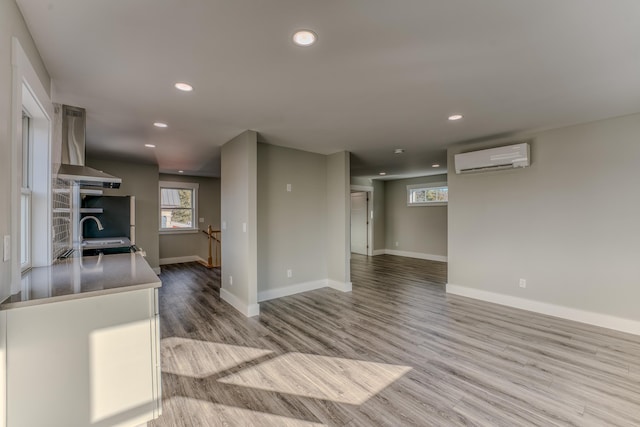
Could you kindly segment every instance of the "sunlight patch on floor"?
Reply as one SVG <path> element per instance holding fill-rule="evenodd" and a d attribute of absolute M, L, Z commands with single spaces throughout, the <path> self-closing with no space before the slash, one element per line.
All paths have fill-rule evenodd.
<path fill-rule="evenodd" d="M 411 370 L 411 367 L 339 358 L 298 353 L 289 353 L 242 370 L 235 374 L 217 380 L 224 383 L 308 397 L 355 405 L 360 405 Z"/>
<path fill-rule="evenodd" d="M 168 373 L 196 378 L 204 378 L 221 372 L 247 362 L 273 353 L 269 350 L 202 341 L 177 337 L 171 337 L 161 340 L 162 371 Z"/>
<path fill-rule="evenodd" d="M 212 426 L 243 427 L 249 426 L 272 427 L 320 427 L 325 425 L 320 423 L 261 412 L 190 398 L 178 396 L 163 400 L 164 413 L 171 414 L 172 420 L 168 420 L 164 414 L 160 419 L 161 425 L 165 425 Z"/>

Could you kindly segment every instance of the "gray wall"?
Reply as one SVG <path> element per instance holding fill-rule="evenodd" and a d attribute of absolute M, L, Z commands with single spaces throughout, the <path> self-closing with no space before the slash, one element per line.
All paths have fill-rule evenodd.
<path fill-rule="evenodd" d="M 386 249 L 447 257 L 447 206 L 407 206 L 407 185 L 440 182 L 447 182 L 447 175 L 436 175 L 434 176 L 388 181 L 384 181 L 385 243 Z"/>
<path fill-rule="evenodd" d="M 258 291 L 262 292 L 296 284 L 326 279 L 327 275 L 326 247 L 327 241 L 327 183 L 326 178 L 327 156 L 259 143 L 258 151 Z M 289 279 L 286 274 L 288 269 L 292 270 L 293 276 Z M 286 191 L 287 184 L 292 184 L 291 192 Z"/>
<path fill-rule="evenodd" d="M 386 202 L 385 185 L 384 181 L 377 180 L 373 180 L 372 185 L 374 188 L 374 198 L 373 202 L 374 214 L 374 222 L 373 239 L 374 241 L 373 250 L 381 250 L 385 249 L 386 243 Z"/>
<path fill-rule="evenodd" d="M 640 276 L 640 194 L 637 173 L 640 156 L 640 115 L 628 116 L 539 133 L 531 147 L 532 165 L 526 169 L 491 172 L 471 175 L 455 175 L 453 155 L 458 152 L 501 144 L 480 144 L 455 147 L 449 150 L 449 283 L 466 287 L 640 321 L 640 288 L 638 280 Z M 520 278 L 527 279 L 527 287 L 523 289 L 517 285 Z"/>
<path fill-rule="evenodd" d="M 105 159 L 87 156 L 86 165 L 92 167 L 121 178 L 122 182 L 120 189 L 108 190 L 103 191 L 105 195 L 131 195 L 136 197 L 136 240 L 137 246 L 145 250 L 147 254 L 146 259 L 152 268 L 159 268 L 159 196 L 158 179 L 159 173 L 157 165 L 150 165 Z"/>
<path fill-rule="evenodd" d="M 169 181 L 199 183 L 198 196 L 198 218 L 204 218 L 204 223 L 198 223 L 197 226 L 204 231 L 210 224 L 214 230 L 220 230 L 220 178 L 215 178 L 179 175 L 160 174 L 159 181 Z M 208 257 L 208 240 L 205 234 L 198 232 L 199 233 L 179 234 L 160 234 L 159 239 L 159 259 L 192 256 L 198 256 L 206 261 Z M 215 251 L 214 245 L 211 249 Z M 213 256 L 215 259 L 215 252 L 213 252 Z"/>
<path fill-rule="evenodd" d="M 327 157 L 327 255 L 327 262 L 328 278 L 341 284 L 350 283 L 350 267 L 349 262 L 350 256 L 350 160 L 348 152 L 338 152 Z"/>
<path fill-rule="evenodd" d="M 11 207 L 15 206 L 11 198 L 11 176 L 13 168 L 11 163 L 11 159 L 12 97 L 12 66 L 11 62 L 12 54 L 12 36 L 17 37 L 42 83 L 46 91 L 50 94 L 50 78 L 18 8 L 13 0 L 1 0 L 0 5 L 0 101 L 0 146 L 3 154 L 0 158 L 0 237 L 11 234 L 12 229 L 19 225 L 11 223 Z M 11 288 L 11 261 L 2 262 L 0 257 L 0 301 L 9 296 Z M 12 242 L 14 246 L 17 242 Z"/>
<path fill-rule="evenodd" d="M 243 304 L 249 307 L 257 303 L 257 133 L 252 131 L 246 131 L 222 146 L 221 157 L 221 221 L 226 224 L 226 229 L 222 226 L 222 262 L 221 283 L 223 291 L 231 294 Z M 233 276 L 233 285 L 229 285 L 229 276 Z M 247 227 L 247 231 L 243 232 L 243 222 Z"/>

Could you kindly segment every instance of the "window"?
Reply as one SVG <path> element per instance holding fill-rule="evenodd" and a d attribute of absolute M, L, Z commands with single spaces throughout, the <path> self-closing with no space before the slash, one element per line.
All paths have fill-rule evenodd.
<path fill-rule="evenodd" d="M 193 231 L 197 230 L 197 211 L 198 189 L 199 185 L 197 183 L 177 182 L 160 182 L 160 231 L 169 233 L 173 232 L 188 231 Z"/>
<path fill-rule="evenodd" d="M 448 200 L 448 188 L 446 183 L 431 183 L 427 184 L 407 185 L 407 206 L 442 206 L 447 204 Z"/>
<path fill-rule="evenodd" d="M 11 164 L 17 166 L 11 170 L 11 190 L 12 196 L 10 206 L 11 223 L 10 238 L 13 253 L 10 261 L 11 277 L 11 295 L 21 291 L 21 273 L 32 267 L 46 266 L 52 264 L 52 198 L 51 119 L 54 115 L 54 109 L 46 89 L 28 59 L 17 38 L 11 37 L 13 71 L 14 75 L 11 93 Z"/>
<path fill-rule="evenodd" d="M 21 272 L 31 267 L 31 225 L 32 219 L 31 215 L 32 199 L 32 166 L 31 119 L 24 110 L 22 116 L 22 151 L 21 155 L 22 159 L 21 196 L 20 211 L 20 260 Z"/>

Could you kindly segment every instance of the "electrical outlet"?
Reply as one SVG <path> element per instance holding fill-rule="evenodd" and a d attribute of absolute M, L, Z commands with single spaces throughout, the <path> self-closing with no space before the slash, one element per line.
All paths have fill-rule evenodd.
<path fill-rule="evenodd" d="M 204 223 L 205 219 L 203 218 L 199 218 L 199 223 Z"/>
<path fill-rule="evenodd" d="M 231 285 L 233 285 L 233 277 L 231 276 L 229 276 L 229 285 L 233 286 Z"/>
<path fill-rule="evenodd" d="M 292 278 L 292 271 L 293 270 L 289 269 L 287 271 L 287 276 L 288 278 Z"/>
<path fill-rule="evenodd" d="M 526 279 L 522 279 L 522 277 L 519 281 L 519 287 L 522 288 L 526 288 Z"/>
<path fill-rule="evenodd" d="M 397 247 L 399 246 L 399 242 L 396 241 L 395 244 L 396 248 Z"/>
<path fill-rule="evenodd" d="M 242 229 L 245 234 L 247 231 L 247 223 L 242 223 Z"/>
<path fill-rule="evenodd" d="M 292 190 L 292 185 L 290 184 L 286 184 L 286 190 L 287 192 L 291 192 Z"/>
<path fill-rule="evenodd" d="M 227 225 L 226 221 L 223 221 L 222 224 L 222 229 L 225 230 L 227 229 Z"/>

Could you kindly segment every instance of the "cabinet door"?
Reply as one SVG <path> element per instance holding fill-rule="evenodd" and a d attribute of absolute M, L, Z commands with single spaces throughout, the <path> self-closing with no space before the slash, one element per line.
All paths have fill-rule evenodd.
<path fill-rule="evenodd" d="M 7 314 L 7 413 L 9 426 L 94 426 L 139 426 L 154 417 L 154 380 L 155 372 L 152 334 L 154 317 L 154 289 L 147 289 L 9 310 Z"/>

